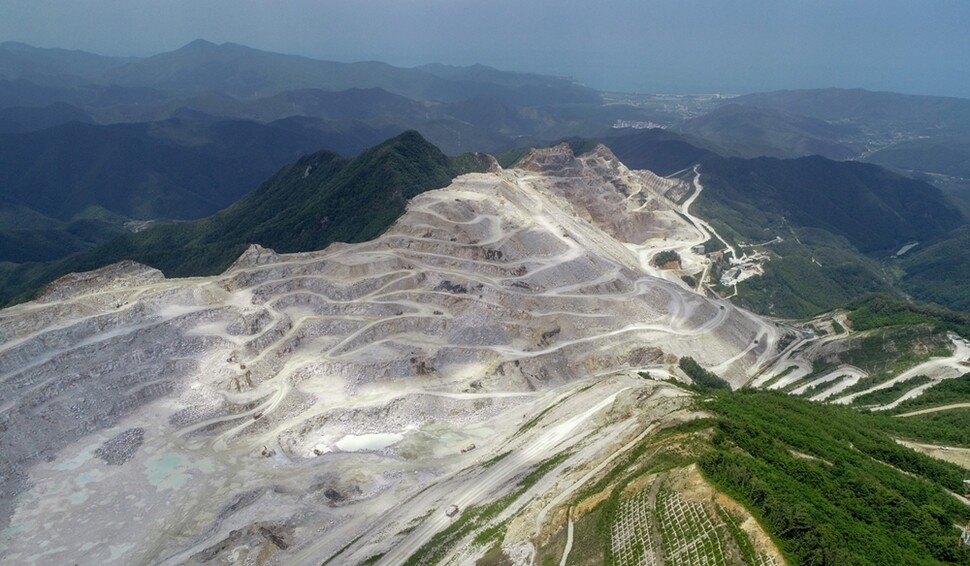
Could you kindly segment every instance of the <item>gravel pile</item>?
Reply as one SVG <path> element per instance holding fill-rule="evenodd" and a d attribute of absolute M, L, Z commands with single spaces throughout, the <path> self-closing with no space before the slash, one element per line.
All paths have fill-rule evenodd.
<path fill-rule="evenodd" d="M 119 466 L 124 464 L 132 458 L 137 450 L 144 441 L 144 428 L 131 428 L 119 434 L 106 442 L 94 452 L 94 453 L 109 465 L 114 465 Z"/>

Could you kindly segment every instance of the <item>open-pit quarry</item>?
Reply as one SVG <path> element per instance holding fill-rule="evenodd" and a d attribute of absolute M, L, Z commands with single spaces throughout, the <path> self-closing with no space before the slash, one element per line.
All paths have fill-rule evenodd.
<path fill-rule="evenodd" d="M 685 270 L 703 271 L 705 259 L 688 251 L 711 236 L 680 210 L 693 189 L 690 182 L 627 169 L 603 147 L 577 158 L 565 145 L 531 153 L 516 168 L 458 177 L 450 187 L 417 196 L 393 227 L 371 243 L 333 245 L 320 252 L 281 255 L 254 245 L 225 273 L 211 278 L 166 279 L 156 270 L 130 262 L 60 279 L 40 299 L 0 311 L 0 562 L 12 564 L 335 564 L 472 563 L 499 547 L 508 563 L 532 563 L 560 537 L 554 560 L 568 563 L 578 499 L 632 449 L 663 429 L 698 415 L 696 397 L 668 380 L 684 380 L 676 361 L 687 355 L 739 387 L 779 360 L 779 342 L 792 328 L 698 293 L 676 276 L 662 272 L 649 261 L 659 250 L 679 249 Z M 713 529 L 725 523 L 706 495 L 693 507 L 691 495 L 703 481 L 686 470 L 650 476 L 623 512 L 630 517 L 614 534 L 621 542 L 644 536 L 656 543 L 638 564 L 694 564 L 691 554 L 640 521 L 644 508 L 679 521 L 681 511 Z M 767 538 L 739 507 L 736 517 L 757 541 L 765 564 L 781 563 Z"/>

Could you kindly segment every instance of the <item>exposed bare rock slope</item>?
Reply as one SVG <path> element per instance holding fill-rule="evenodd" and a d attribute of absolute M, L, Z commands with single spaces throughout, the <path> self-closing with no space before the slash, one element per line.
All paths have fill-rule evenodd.
<path fill-rule="evenodd" d="M 641 369 L 658 378 L 674 374 L 677 358 L 688 354 L 739 386 L 774 359 L 780 325 L 695 293 L 678 281 L 663 279 L 646 260 L 659 244 L 688 248 L 706 238 L 677 209 L 689 185 L 625 167 L 604 147 L 576 158 L 565 145 L 529 154 L 519 168 L 458 177 L 450 187 L 414 197 L 405 215 L 375 241 L 286 256 L 254 246 L 220 277 L 165 280 L 158 271 L 130 263 L 63 278 L 39 300 L 0 312 L 0 520 L 2 561 L 13 563 L 170 563 L 221 561 L 320 563 L 350 543 L 341 561 L 385 553 L 386 564 L 407 557 L 444 525 L 444 507 L 484 503 L 537 462 L 567 450 L 575 465 L 605 457 L 613 443 L 643 429 L 643 419 L 608 418 L 638 397 L 660 417 L 681 409 L 669 402 L 682 391 L 634 376 Z M 509 451 L 495 466 L 475 466 Z"/>

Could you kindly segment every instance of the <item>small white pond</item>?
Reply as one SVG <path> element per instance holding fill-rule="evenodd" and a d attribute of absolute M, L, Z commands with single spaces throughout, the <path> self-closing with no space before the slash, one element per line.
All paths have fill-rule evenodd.
<path fill-rule="evenodd" d="M 342 451 L 352 452 L 383 449 L 403 439 L 405 435 L 398 433 L 371 433 L 373 434 L 353 435 L 346 435 L 335 443 L 335 446 Z"/>

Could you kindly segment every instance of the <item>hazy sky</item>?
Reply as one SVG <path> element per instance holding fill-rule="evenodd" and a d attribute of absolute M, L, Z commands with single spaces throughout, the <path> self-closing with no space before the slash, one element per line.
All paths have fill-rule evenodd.
<path fill-rule="evenodd" d="M 219 43 L 229 41 L 262 49 L 341 61 L 380 60 L 403 67 L 435 62 L 457 64 L 481 63 L 504 69 L 570 76 L 594 88 L 646 92 L 714 92 L 737 93 L 785 88 L 848 87 L 970 97 L 970 0 L 953 0 L 340 0 L 0 0 L 0 40 L 23 41 L 37 46 L 79 49 L 110 55 L 148 55 L 174 49 L 200 37 Z"/>

